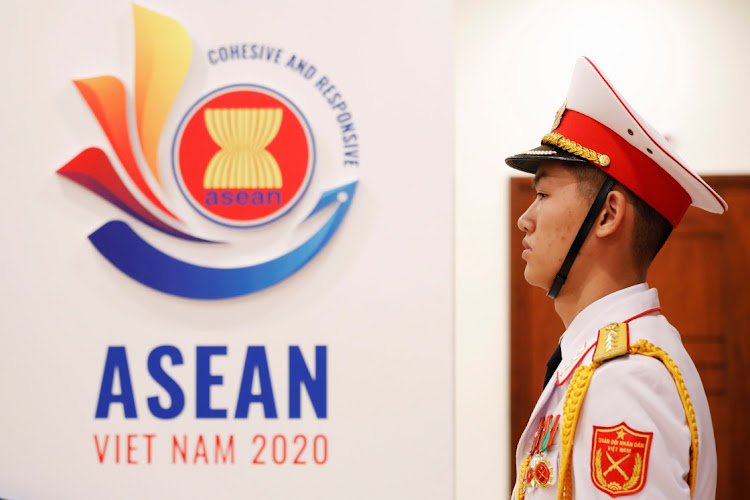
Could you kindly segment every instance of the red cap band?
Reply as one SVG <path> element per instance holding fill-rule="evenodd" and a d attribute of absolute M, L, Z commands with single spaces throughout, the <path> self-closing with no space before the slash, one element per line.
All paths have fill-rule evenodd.
<path fill-rule="evenodd" d="M 673 227 L 677 226 L 691 204 L 691 197 L 679 183 L 645 153 L 641 152 L 614 131 L 590 117 L 570 109 L 566 109 L 559 126 L 553 131 L 597 153 L 609 156 L 610 164 L 606 167 L 599 167 L 629 189 L 635 194 L 669 221 Z"/>

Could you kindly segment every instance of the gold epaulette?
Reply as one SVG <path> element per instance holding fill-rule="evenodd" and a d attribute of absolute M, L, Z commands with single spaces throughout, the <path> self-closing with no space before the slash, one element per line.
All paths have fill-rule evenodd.
<path fill-rule="evenodd" d="M 694 491 L 698 459 L 698 429 L 694 410 L 683 379 L 677 366 L 666 352 L 645 340 L 641 340 L 630 346 L 628 342 L 627 323 L 610 324 L 599 331 L 598 344 L 591 364 L 583 365 L 576 369 L 566 393 L 563 409 L 563 419 L 561 427 L 561 439 L 562 451 L 558 483 L 558 499 L 573 499 L 571 470 L 573 441 L 580 410 L 594 372 L 604 361 L 625 354 L 637 354 L 652 357 L 661 361 L 673 377 L 685 412 L 691 436 L 690 463 L 688 482 L 692 498 Z"/>
<path fill-rule="evenodd" d="M 629 345 L 628 340 L 628 327 L 627 323 L 612 323 L 599 330 L 597 346 L 593 358 L 593 362 L 600 362 L 629 353 L 628 352 Z"/>

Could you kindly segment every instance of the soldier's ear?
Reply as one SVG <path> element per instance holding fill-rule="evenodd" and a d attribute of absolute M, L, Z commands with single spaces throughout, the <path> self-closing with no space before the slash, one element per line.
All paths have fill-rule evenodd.
<path fill-rule="evenodd" d="M 625 216 L 627 207 L 627 199 L 625 193 L 616 189 L 612 189 L 608 194 L 603 207 L 593 228 L 597 237 L 603 238 L 616 233 L 620 228 L 624 227 Z"/>

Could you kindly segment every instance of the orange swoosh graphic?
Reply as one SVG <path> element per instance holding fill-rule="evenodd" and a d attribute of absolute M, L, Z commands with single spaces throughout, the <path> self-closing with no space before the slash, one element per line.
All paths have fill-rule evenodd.
<path fill-rule="evenodd" d="M 125 88 L 120 80 L 112 76 L 102 76 L 87 79 L 75 80 L 74 83 L 94 114 L 126 171 L 141 192 L 157 207 L 163 212 L 176 220 L 181 220 L 167 209 L 148 186 L 134 156 L 127 126 L 126 97 Z"/>

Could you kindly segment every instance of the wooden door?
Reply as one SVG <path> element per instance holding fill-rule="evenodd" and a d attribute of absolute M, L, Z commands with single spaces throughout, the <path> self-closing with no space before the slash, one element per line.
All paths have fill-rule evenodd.
<path fill-rule="evenodd" d="M 649 285 L 658 289 L 663 313 L 678 330 L 701 375 L 711 409 L 717 446 L 718 464 L 717 498 L 739 498 L 745 493 L 742 479 L 748 471 L 743 454 L 750 446 L 750 347 L 750 176 L 714 176 L 705 178 L 729 204 L 729 211 L 721 216 L 690 208 L 679 226 L 674 231 L 651 267 L 648 278 Z M 523 234 L 517 229 L 516 221 L 535 197 L 530 178 L 514 178 L 510 186 L 511 218 L 510 255 L 511 301 L 511 463 L 514 469 L 514 448 L 541 391 L 547 361 L 565 327 L 554 311 L 553 303 L 542 290 L 528 285 L 523 276 L 525 262 L 520 258 Z"/>

